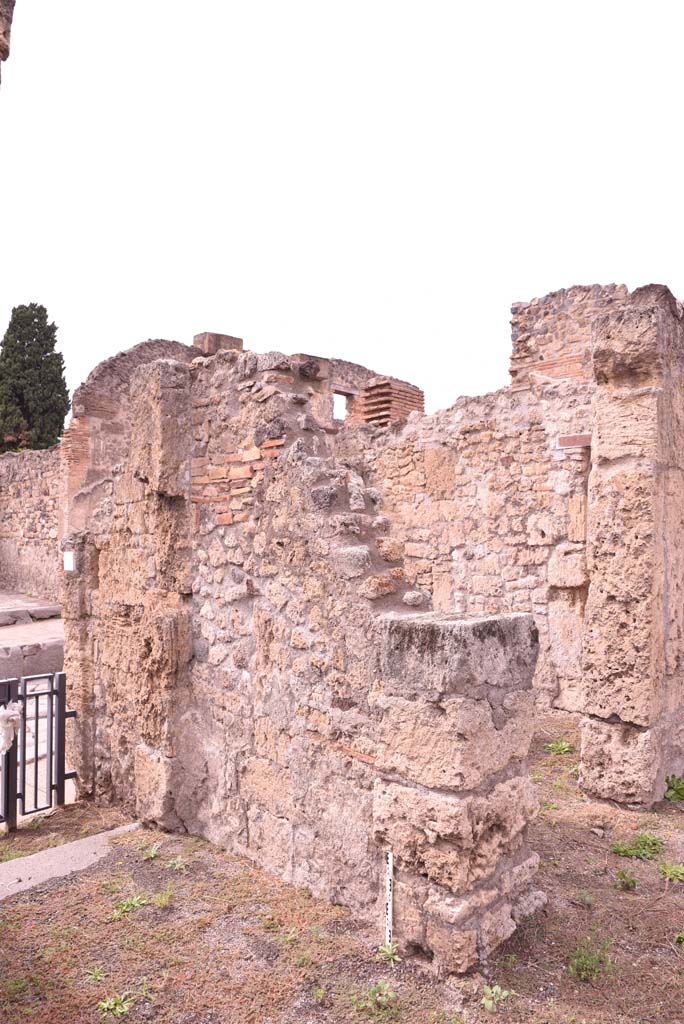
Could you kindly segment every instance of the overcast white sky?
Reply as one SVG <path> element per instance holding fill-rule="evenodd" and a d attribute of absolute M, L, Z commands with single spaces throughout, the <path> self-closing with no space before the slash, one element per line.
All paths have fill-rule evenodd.
<path fill-rule="evenodd" d="M 72 388 L 102 359 L 151 336 L 190 341 L 201 330 L 241 335 L 250 349 L 337 355 L 413 381 L 425 389 L 429 409 L 449 405 L 460 395 L 488 391 L 507 383 L 510 303 L 576 283 L 665 283 L 684 297 L 681 128 L 684 104 L 681 50 L 684 8 L 678 0 L 465 3 L 434 0 L 137 0 L 17 0 L 11 47 L 0 94 L 0 336 L 15 303 L 42 302 L 57 325 Z"/>

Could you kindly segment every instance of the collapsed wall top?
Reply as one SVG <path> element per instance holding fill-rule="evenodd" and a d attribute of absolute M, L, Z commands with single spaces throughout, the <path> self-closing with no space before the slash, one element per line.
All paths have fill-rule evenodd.
<path fill-rule="evenodd" d="M 346 421 L 351 425 L 374 424 L 380 426 L 387 426 L 405 418 L 412 412 L 424 412 L 424 395 L 421 389 L 407 382 L 388 376 L 379 376 L 361 365 L 334 358 L 330 359 L 306 354 L 299 354 L 291 357 L 298 365 L 301 379 L 323 382 L 327 391 L 346 400 Z M 243 339 L 214 332 L 203 332 L 194 336 L 193 345 L 206 357 L 215 355 L 220 351 L 243 351 Z"/>
<path fill-rule="evenodd" d="M 575 286 L 554 292 L 526 303 L 516 303 L 511 306 L 512 349 L 510 367 L 511 387 L 518 388 L 572 378 L 591 382 L 593 378 L 591 363 L 591 338 L 592 326 L 597 316 L 624 302 L 630 295 L 625 285 Z"/>

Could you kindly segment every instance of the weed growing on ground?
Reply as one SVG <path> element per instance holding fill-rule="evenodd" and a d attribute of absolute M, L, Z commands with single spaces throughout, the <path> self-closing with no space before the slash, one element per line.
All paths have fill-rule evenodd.
<path fill-rule="evenodd" d="M 663 851 L 665 844 L 663 840 L 650 832 L 639 832 L 631 840 L 624 842 L 613 842 L 610 851 L 620 856 L 648 861 L 653 860 Z"/>
<path fill-rule="evenodd" d="M 490 986 L 485 984 L 483 988 L 483 996 L 481 1002 L 481 1006 L 488 1012 L 495 1012 L 499 1004 L 504 1002 L 513 994 L 512 991 L 503 989 L 498 985 L 494 985 Z"/>
<path fill-rule="evenodd" d="M 568 775 L 574 778 L 578 778 L 580 768 L 579 764 L 573 764 L 575 765 L 568 766 L 566 770 Z"/>
<path fill-rule="evenodd" d="M 127 1014 L 134 1001 L 133 997 L 128 991 L 105 998 L 107 999 L 98 1002 L 97 1007 L 104 1018 L 110 1013 L 113 1017 L 120 1017 Z"/>
<path fill-rule="evenodd" d="M 681 932 L 674 935 L 674 942 L 680 947 L 684 945 L 684 932 Z"/>
<path fill-rule="evenodd" d="M 272 914 L 259 914 L 259 921 L 263 928 L 269 931 L 275 932 L 280 930 L 282 927 L 282 921 L 276 916 Z"/>
<path fill-rule="evenodd" d="M 376 954 L 376 960 L 384 962 L 394 966 L 401 962 L 401 957 L 399 956 L 398 945 L 395 943 L 387 943 L 378 947 Z"/>
<path fill-rule="evenodd" d="M 667 777 L 666 782 L 667 790 L 666 788 L 665 798 L 669 801 L 679 801 L 684 800 L 684 776 L 677 776 L 673 774 L 673 775 Z"/>
<path fill-rule="evenodd" d="M 118 893 L 122 890 L 124 886 L 123 882 L 117 879 L 114 879 L 101 882 L 98 887 L 99 893 L 106 895 L 113 895 Z"/>
<path fill-rule="evenodd" d="M 569 754 L 574 752 L 575 748 L 570 742 L 564 739 L 558 739 L 545 744 L 544 749 L 549 753 L 556 756 Z"/>
<path fill-rule="evenodd" d="M 618 891 L 628 892 L 636 890 L 637 884 L 637 880 L 629 870 L 625 869 L 626 870 L 618 870 L 615 877 L 616 879 L 613 888 Z"/>
<path fill-rule="evenodd" d="M 28 991 L 30 984 L 30 979 L 24 975 L 8 979 L 1 983 L 5 994 L 10 999 L 19 996 Z"/>
<path fill-rule="evenodd" d="M 89 981 L 94 982 L 98 982 L 104 979 L 106 975 L 102 967 L 100 966 L 95 966 L 87 971 L 86 974 Z"/>
<path fill-rule="evenodd" d="M 312 990 L 312 995 L 314 1002 L 318 1004 L 322 1004 L 325 999 L 327 989 L 323 986 L 314 986 Z"/>
<path fill-rule="evenodd" d="M 607 940 L 598 945 L 588 936 L 574 952 L 569 964 L 569 974 L 581 981 L 586 982 L 597 980 L 601 973 L 610 966 L 609 950 L 611 943 Z"/>
<path fill-rule="evenodd" d="M 439 1011 L 434 1011 L 429 1020 L 429 1024 L 464 1024 L 463 1017 L 459 1014 L 449 1016 L 446 1011 L 441 1010 Z"/>
<path fill-rule="evenodd" d="M 149 901 L 146 896 L 138 895 L 117 902 L 114 907 L 112 916 L 114 920 L 120 920 L 124 915 L 148 905 Z"/>
<path fill-rule="evenodd" d="M 168 867 L 172 870 L 185 873 L 187 869 L 187 865 L 183 857 L 179 855 L 172 859 L 168 863 Z"/>
<path fill-rule="evenodd" d="M 156 859 L 158 857 L 162 843 L 159 841 L 149 846 L 143 846 L 139 847 L 143 861 L 148 861 Z"/>
<path fill-rule="evenodd" d="M 143 977 L 141 982 L 140 993 L 141 998 L 153 1002 L 154 1000 L 154 996 L 146 977 Z"/>
<path fill-rule="evenodd" d="M 362 1012 L 386 1019 L 395 1019 L 397 1014 L 398 1002 L 397 994 L 391 989 L 387 981 L 381 980 L 364 993 L 354 998 L 354 1009 L 358 1012 Z"/>
<path fill-rule="evenodd" d="M 157 894 L 152 897 L 152 902 L 158 909 L 165 909 L 169 907 L 173 898 L 173 891 L 171 886 L 167 885 L 163 891 Z"/>
<path fill-rule="evenodd" d="M 5 863 L 25 856 L 25 854 L 21 852 L 9 850 L 0 850 L 0 863 Z"/>
<path fill-rule="evenodd" d="M 665 862 L 659 865 L 659 874 L 668 882 L 684 882 L 684 864 L 680 864 Z"/>

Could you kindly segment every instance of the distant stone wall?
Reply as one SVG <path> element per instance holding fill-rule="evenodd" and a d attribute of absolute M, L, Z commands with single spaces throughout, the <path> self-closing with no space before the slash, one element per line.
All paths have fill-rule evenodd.
<path fill-rule="evenodd" d="M 83 790 L 124 801 L 145 819 L 204 835 L 297 884 L 348 906 L 383 932 L 385 852 L 396 855 L 396 938 L 442 970 L 462 971 L 494 949 L 544 898 L 532 887 L 538 861 L 524 842 L 527 823 L 537 810 L 525 763 L 533 724 L 531 687 L 537 642 L 530 615 L 462 622 L 455 616 L 430 615 L 428 599 L 411 587 L 380 489 L 370 486 L 363 461 L 339 458 L 329 410 L 330 368 L 309 358 L 224 351 L 188 365 L 166 361 L 138 370 L 131 383 L 130 453 L 88 528 L 72 535 L 77 570 L 65 576 L 66 665 L 78 736 L 73 755 Z"/>
<path fill-rule="evenodd" d="M 18 592 L 55 601 L 59 598 L 60 575 L 59 568 L 59 517 L 61 493 L 59 447 L 44 450 L 10 453 L 0 456 L 0 591 Z"/>

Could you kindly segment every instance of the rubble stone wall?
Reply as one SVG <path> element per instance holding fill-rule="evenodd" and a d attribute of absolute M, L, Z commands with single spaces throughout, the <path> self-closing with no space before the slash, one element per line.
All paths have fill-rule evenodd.
<path fill-rule="evenodd" d="M 431 614 L 426 596 L 412 589 L 381 490 L 369 484 L 364 461 L 338 457 L 330 410 L 330 371 L 308 359 L 225 351 L 185 364 L 163 360 L 139 371 L 131 379 L 131 454 L 112 481 L 112 493 L 83 530 L 68 538 L 76 553 L 76 570 L 66 578 L 67 670 L 79 734 L 74 756 L 83 789 L 126 801 L 142 818 L 205 835 L 293 882 L 354 909 L 382 927 L 385 851 L 396 854 L 396 937 L 442 970 L 464 970 L 510 934 L 519 918 L 539 907 L 543 897 L 532 888 L 537 860 L 525 845 L 525 828 L 537 805 L 524 765 L 533 725 L 531 684 L 538 641 L 530 615 L 514 615 L 463 623 L 456 616 Z"/>
<path fill-rule="evenodd" d="M 559 352 L 566 337 L 574 366 L 554 365 L 554 373 L 569 373 L 566 381 L 550 382 L 529 371 L 525 382 L 485 397 L 460 399 L 453 408 L 429 417 L 411 416 L 406 427 L 345 436 L 348 451 L 365 450 L 375 486 L 382 484 L 412 587 L 432 598 L 436 609 L 466 615 L 515 611 L 532 611 L 541 638 L 535 683 L 540 704 L 584 714 L 580 784 L 587 793 L 629 804 L 650 804 L 663 797 L 666 775 L 684 771 L 684 735 L 681 718 L 684 563 L 680 554 L 682 511 L 681 473 L 684 412 L 684 338 L 681 308 L 665 287 L 652 286 L 632 292 L 612 286 L 606 289 L 571 289 L 514 309 L 514 354 L 533 351 L 542 359 Z"/>
<path fill-rule="evenodd" d="M 629 293 L 624 285 L 594 286 L 577 286 L 557 291 L 527 303 L 517 303 L 512 306 L 512 351 L 510 367 L 511 386 L 515 388 L 574 378 L 592 382 L 591 345 L 593 325 L 597 317 L 629 300 Z"/>
<path fill-rule="evenodd" d="M 168 350 L 128 363 L 116 402 L 116 430 L 106 431 L 107 410 L 76 412 L 84 456 L 72 464 L 66 545 L 76 552 L 75 572 L 66 574 L 66 663 L 79 736 L 73 755 L 83 791 L 126 802 L 143 819 L 205 835 L 290 880 L 380 923 L 385 852 L 395 854 L 397 938 L 443 970 L 463 970 L 494 947 L 543 899 L 533 888 L 536 859 L 525 846 L 525 827 L 536 808 L 524 765 L 537 701 L 583 714 L 580 782 L 586 792 L 632 805 L 661 798 L 667 772 L 684 770 L 684 731 L 681 714 L 684 557 L 679 553 L 684 492 L 684 338 L 681 309 L 666 289 L 651 287 L 633 293 L 614 288 L 570 290 L 515 310 L 517 352 L 554 360 L 565 335 L 574 363 L 541 376 L 529 365 L 513 386 L 489 396 L 462 399 L 447 411 L 383 425 L 354 423 L 353 401 L 375 378 L 361 368 L 309 356 L 255 355 L 229 343 Z M 353 413 L 345 427 L 333 420 L 333 393 L 349 393 Z"/>
<path fill-rule="evenodd" d="M 431 416 L 411 417 L 407 425 L 392 432 L 347 432 L 342 444 L 350 451 L 364 451 L 374 486 L 382 488 L 411 587 L 431 598 L 437 610 L 468 616 L 520 611 L 533 613 L 541 641 L 535 683 L 542 704 L 579 711 L 576 693 L 580 668 L 579 658 L 587 583 L 585 545 L 592 388 L 587 384 L 571 381 L 514 391 L 509 389 L 479 398 L 462 398 L 450 409 Z"/>
<path fill-rule="evenodd" d="M 72 417 L 61 441 L 61 453 L 63 472 L 63 499 L 61 535 L 83 528 L 101 501 L 111 494 L 113 472 L 125 461 L 129 450 L 131 431 L 130 387 L 133 374 L 140 367 L 159 359 L 171 358 L 188 363 L 196 354 L 195 350 L 178 342 L 160 339 L 146 341 L 98 365 L 74 394 L 72 405 Z"/>
<path fill-rule="evenodd" d="M 61 495 L 59 449 L 54 447 L 46 450 L 9 453 L 0 456 L 0 591 L 21 593 L 54 601 L 58 600 L 60 583 L 58 530 Z"/>

